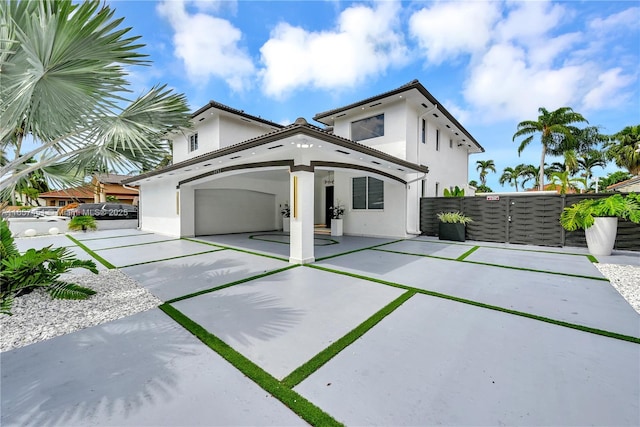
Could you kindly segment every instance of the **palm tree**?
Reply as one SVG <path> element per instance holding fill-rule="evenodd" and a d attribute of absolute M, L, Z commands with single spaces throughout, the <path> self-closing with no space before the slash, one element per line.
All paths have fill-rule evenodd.
<path fill-rule="evenodd" d="M 602 151 L 596 150 L 590 150 L 585 153 L 581 154 L 577 160 L 580 169 L 584 171 L 584 176 L 586 180 L 588 188 L 590 186 L 591 180 L 593 174 L 592 169 L 598 167 L 605 168 L 607 165 L 607 161 Z"/>
<path fill-rule="evenodd" d="M 144 45 L 128 34 L 131 29 L 122 27 L 123 18 L 114 18 L 114 10 L 97 0 L 91 0 L 76 4 L 70 0 L 47 0 L 19 2 L 0 0 L 0 78 L 2 82 L 0 88 L 0 151 L 12 147 L 16 151 L 12 159 L 0 168 L 0 190 L 13 190 L 20 179 L 39 169 L 48 182 L 70 185 L 82 182 L 86 168 L 126 170 L 147 168 L 158 164 L 167 151 L 167 144 L 162 137 L 169 129 L 189 126 L 189 112 L 185 97 L 161 85 L 155 86 L 134 100 L 127 99 L 128 85 L 126 67 L 149 64 L 139 51 Z M 29 136 L 38 146 L 26 154 L 21 152 L 23 139 Z M 25 161 L 35 157 L 38 163 L 27 165 Z"/>
<path fill-rule="evenodd" d="M 640 175 L 640 124 L 633 126 L 628 126 L 619 132 L 612 136 L 610 140 L 605 145 L 607 158 L 614 160 L 617 166 L 628 170 L 633 175 Z"/>
<path fill-rule="evenodd" d="M 490 171 L 496 173 L 495 165 L 493 160 L 479 160 L 476 162 L 477 166 L 475 170 L 480 171 L 479 176 L 480 182 L 482 186 L 486 186 L 486 177 Z"/>
<path fill-rule="evenodd" d="M 565 140 L 572 140 L 579 130 L 570 124 L 581 122 L 588 122 L 581 114 L 575 112 L 569 107 L 563 107 L 551 112 L 542 107 L 537 110 L 540 114 L 537 121 L 523 121 L 518 124 L 516 133 L 513 136 L 513 141 L 522 136 L 527 136 L 521 142 L 518 148 L 519 155 L 534 138 L 534 135 L 539 133 L 542 147 L 539 174 L 539 188 L 541 191 L 544 187 L 544 165 L 546 152 L 550 150 L 554 150 Z"/>
<path fill-rule="evenodd" d="M 521 171 L 518 167 L 523 165 L 519 165 L 514 168 L 506 167 L 503 171 L 503 173 L 499 179 L 499 183 L 503 186 L 506 182 L 511 186 L 515 186 L 516 192 L 520 191 L 519 190 L 518 185 L 518 180 L 520 177 Z"/>

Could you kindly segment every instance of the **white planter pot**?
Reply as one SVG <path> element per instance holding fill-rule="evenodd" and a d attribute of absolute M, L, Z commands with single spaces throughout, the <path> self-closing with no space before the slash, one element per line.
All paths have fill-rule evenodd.
<path fill-rule="evenodd" d="M 342 236 L 343 234 L 343 220 L 341 219 L 331 219 L 331 235 L 334 236 Z"/>
<path fill-rule="evenodd" d="M 283 220 L 283 232 L 290 232 L 290 218 L 288 217 L 284 217 Z"/>
<path fill-rule="evenodd" d="M 607 256 L 611 254 L 614 246 L 617 232 L 618 217 L 597 217 L 595 221 L 594 225 L 586 229 L 585 233 L 588 249 L 591 254 L 597 256 Z"/>

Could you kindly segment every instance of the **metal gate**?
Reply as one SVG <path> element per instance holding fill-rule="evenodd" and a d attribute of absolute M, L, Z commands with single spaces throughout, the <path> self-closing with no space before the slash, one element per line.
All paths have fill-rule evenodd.
<path fill-rule="evenodd" d="M 586 198 L 606 197 L 611 194 L 549 195 L 524 194 L 522 195 L 492 195 L 458 198 L 421 198 L 420 224 L 423 235 L 438 235 L 438 226 L 437 213 L 457 210 L 472 218 L 473 222 L 467 226 L 467 238 L 471 240 L 491 242 L 502 242 L 556 247 L 567 246 L 587 246 L 583 229 L 567 233 L 560 225 L 559 218 L 563 208 Z M 619 221 L 615 249 L 640 251 L 640 225 L 625 221 Z"/>

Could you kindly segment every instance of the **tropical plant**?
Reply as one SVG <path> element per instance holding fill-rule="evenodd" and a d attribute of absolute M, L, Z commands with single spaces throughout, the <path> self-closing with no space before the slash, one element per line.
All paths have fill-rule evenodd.
<path fill-rule="evenodd" d="M 582 183 L 586 190 L 586 180 L 583 178 L 573 178 L 570 176 L 570 172 L 565 170 L 561 172 L 555 172 L 551 174 L 553 184 L 560 187 L 560 194 L 566 194 L 570 189 L 574 190 L 578 190 L 577 184 Z"/>
<path fill-rule="evenodd" d="M 469 217 L 458 211 L 453 212 L 441 212 L 437 214 L 438 220 L 443 223 L 450 223 L 467 224 L 474 221 Z"/>
<path fill-rule="evenodd" d="M 533 140 L 535 134 L 540 134 L 540 140 L 542 147 L 538 182 L 538 189 L 544 190 L 544 182 L 545 156 L 548 151 L 553 151 L 565 141 L 574 139 L 574 134 L 578 133 L 578 129 L 571 124 L 588 121 L 581 114 L 574 112 L 570 107 L 562 107 L 554 111 L 550 112 L 543 107 L 538 109 L 539 115 L 537 121 L 522 121 L 517 126 L 517 130 L 513 136 L 513 141 L 521 137 L 525 137 L 520 143 L 518 150 L 518 156 Z"/>
<path fill-rule="evenodd" d="M 633 126 L 628 126 L 611 137 L 610 141 L 605 144 L 607 158 L 614 161 L 617 166 L 628 170 L 633 175 L 640 175 L 640 124 Z"/>
<path fill-rule="evenodd" d="M 623 171 L 614 171 L 616 172 L 609 173 L 606 177 L 599 179 L 599 186 L 604 192 L 608 186 L 633 178 L 630 173 Z"/>
<path fill-rule="evenodd" d="M 490 193 L 494 191 L 489 187 L 489 186 L 481 184 L 476 187 L 477 192 L 480 193 Z"/>
<path fill-rule="evenodd" d="M 80 230 L 84 231 L 89 230 L 97 230 L 97 224 L 96 220 L 93 216 L 85 215 L 80 215 L 78 216 L 74 216 L 69 222 L 68 226 L 69 230 Z"/>
<path fill-rule="evenodd" d="M 78 260 L 68 248 L 59 248 L 53 249 L 49 246 L 39 250 L 31 249 L 20 255 L 6 221 L 0 219 L 0 313 L 10 315 L 14 299 L 19 296 L 30 292 L 37 288 L 44 288 L 54 299 L 70 299 L 79 300 L 87 298 L 96 293 L 93 290 L 58 278 L 63 274 L 74 268 L 85 268 L 94 273 L 98 273 L 95 263 L 90 260 Z"/>
<path fill-rule="evenodd" d="M 464 197 L 465 195 L 465 191 L 457 186 L 455 186 L 455 187 L 451 189 L 445 188 L 443 192 L 444 197 Z"/>
<path fill-rule="evenodd" d="M 288 204 L 289 203 L 285 203 L 283 207 L 281 209 L 281 214 L 283 217 L 284 218 L 289 218 L 290 216 L 290 208 Z"/>
<path fill-rule="evenodd" d="M 345 209 L 343 205 L 342 205 L 338 202 L 337 206 L 330 207 L 331 219 L 341 219 L 345 212 Z"/>
<path fill-rule="evenodd" d="M 522 178 L 525 170 L 527 166 L 523 164 L 518 164 L 515 168 L 507 167 L 503 170 L 503 174 L 500 176 L 499 181 L 500 184 L 503 185 L 507 182 L 510 186 L 514 186 L 517 193 L 519 190 L 518 183 L 518 179 Z"/>
<path fill-rule="evenodd" d="M 569 231 L 573 231 L 579 229 L 586 229 L 592 226 L 595 222 L 595 217 L 618 217 L 636 223 L 640 223 L 640 195 L 636 194 L 630 194 L 625 197 L 619 194 L 597 199 L 586 199 L 565 208 L 561 214 L 560 221 L 562 227 Z"/>
<path fill-rule="evenodd" d="M 131 29 L 121 26 L 123 18 L 114 18 L 114 10 L 99 0 L 76 2 L 70 0 L 2 1 L 0 8 L 0 64 L 0 100 L 0 150 L 14 149 L 14 157 L 0 168 L 0 190 L 13 191 L 20 179 L 35 171 L 40 171 L 47 182 L 64 187 L 79 186 L 88 170 L 128 170 L 150 168 L 158 164 L 169 151 L 164 136 L 171 129 L 189 126 L 189 110 L 184 95 L 175 93 L 159 84 L 134 100 L 127 99 L 129 66 L 148 64 L 140 50 L 144 45 L 128 34 Z M 27 153 L 21 153 L 24 138 L 31 138 L 38 147 Z M 32 158 L 38 159 L 34 165 L 25 163 Z"/>
<path fill-rule="evenodd" d="M 580 169 L 584 171 L 584 176 L 586 179 L 588 187 L 590 186 L 593 174 L 593 168 L 598 167 L 605 168 L 607 165 L 607 161 L 604 154 L 600 151 L 596 150 L 589 150 L 581 154 L 580 154 L 577 160 Z"/>
<path fill-rule="evenodd" d="M 476 163 L 476 170 L 479 171 L 479 177 L 481 185 L 486 185 L 486 177 L 490 171 L 496 173 L 495 165 L 493 160 L 477 160 Z"/>

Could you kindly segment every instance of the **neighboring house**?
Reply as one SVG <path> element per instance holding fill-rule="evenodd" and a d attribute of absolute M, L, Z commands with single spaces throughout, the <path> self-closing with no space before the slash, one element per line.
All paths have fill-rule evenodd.
<path fill-rule="evenodd" d="M 138 200 L 138 190 L 134 188 L 130 188 L 122 184 L 123 179 L 132 178 L 126 175 L 104 174 L 95 174 L 90 184 L 78 187 L 41 193 L 38 197 L 46 202 L 46 206 L 57 206 L 61 207 L 71 203 L 95 203 L 106 202 L 108 197 L 114 197 L 122 203 L 131 204 L 137 204 Z"/>
<path fill-rule="evenodd" d="M 53 206 L 62 207 L 72 203 L 93 203 L 94 199 L 94 191 L 90 185 L 60 190 L 51 191 L 43 193 L 40 193 L 39 198 L 45 201 L 46 206 Z"/>
<path fill-rule="evenodd" d="M 98 203 L 107 201 L 107 197 L 110 196 L 117 199 L 122 203 L 137 205 L 139 192 L 137 188 L 133 188 L 123 185 L 122 181 L 132 177 L 127 175 L 107 174 L 94 174 L 91 184 L 94 190 L 94 198 L 93 202 Z"/>
<path fill-rule="evenodd" d="M 606 190 L 610 190 L 618 192 L 629 193 L 633 192 L 636 193 L 640 193 L 640 175 L 624 181 L 608 186 Z"/>
<path fill-rule="evenodd" d="M 140 220 L 142 229 L 174 236 L 187 236 L 274 230 L 282 228 L 281 208 L 287 203 L 291 208 L 290 233 L 290 261 L 296 263 L 313 262 L 314 224 L 328 223 L 329 207 L 340 204 L 345 206 L 344 233 L 350 235 L 401 238 L 419 234 L 419 197 L 442 195 L 444 188 L 456 186 L 468 188 L 468 155 L 485 151 L 471 135 L 418 81 L 414 81 L 396 89 L 346 106 L 317 114 L 313 119 L 327 127 L 317 127 L 300 118 L 288 126 L 283 126 L 212 101 L 192 115 L 193 129 L 169 135 L 173 143 L 174 165 L 124 180 L 124 184 L 140 185 Z"/>

